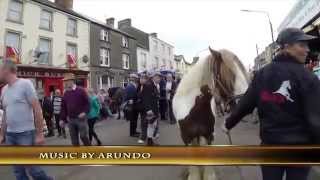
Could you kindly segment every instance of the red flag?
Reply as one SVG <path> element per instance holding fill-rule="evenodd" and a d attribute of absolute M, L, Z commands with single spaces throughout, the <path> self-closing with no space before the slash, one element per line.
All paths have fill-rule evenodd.
<path fill-rule="evenodd" d="M 77 65 L 75 56 L 70 54 L 67 55 L 67 60 L 70 68 L 76 68 Z"/>
<path fill-rule="evenodd" d="M 17 64 L 19 64 L 20 63 L 19 54 L 18 50 L 16 48 L 7 46 L 6 49 L 6 58 L 10 59 L 16 63 Z"/>

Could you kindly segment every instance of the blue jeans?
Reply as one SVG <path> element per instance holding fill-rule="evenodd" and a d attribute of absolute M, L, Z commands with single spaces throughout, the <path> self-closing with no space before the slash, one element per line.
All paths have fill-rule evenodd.
<path fill-rule="evenodd" d="M 52 180 L 52 178 L 46 175 L 45 171 L 40 167 L 36 166 L 25 166 L 17 165 L 13 167 L 14 169 L 14 173 L 16 177 L 16 180 L 29 180 L 29 178 L 27 174 L 27 171 L 34 180 Z M 30 146 L 35 145 L 35 131 L 28 131 L 20 133 L 15 133 L 7 132 L 6 137 L 6 145 L 15 146 Z"/>

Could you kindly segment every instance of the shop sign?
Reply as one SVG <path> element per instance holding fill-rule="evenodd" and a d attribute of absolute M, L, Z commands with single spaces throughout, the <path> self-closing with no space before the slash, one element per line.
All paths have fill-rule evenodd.
<path fill-rule="evenodd" d="M 63 73 L 49 72 L 43 72 L 29 71 L 25 71 L 21 70 L 23 71 L 18 71 L 18 76 L 23 77 L 33 77 L 37 78 L 37 77 L 41 78 L 43 77 L 50 78 L 63 78 Z"/>
<path fill-rule="evenodd" d="M 292 27 L 301 28 L 304 26 L 320 12 L 320 1 L 318 0 L 299 0 L 298 2 L 290 12 L 289 14 L 281 24 L 279 28 L 278 29 L 279 32 L 285 28 Z"/>

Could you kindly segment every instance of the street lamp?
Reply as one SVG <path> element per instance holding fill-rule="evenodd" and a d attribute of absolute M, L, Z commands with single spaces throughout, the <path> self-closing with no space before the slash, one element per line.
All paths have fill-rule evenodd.
<path fill-rule="evenodd" d="M 273 27 L 270 17 L 269 13 L 267 11 L 253 10 L 247 10 L 245 9 L 240 11 L 245 12 L 249 12 L 258 13 L 265 14 L 268 18 L 270 28 L 272 40 L 272 43 L 274 43 L 274 40 Z"/>

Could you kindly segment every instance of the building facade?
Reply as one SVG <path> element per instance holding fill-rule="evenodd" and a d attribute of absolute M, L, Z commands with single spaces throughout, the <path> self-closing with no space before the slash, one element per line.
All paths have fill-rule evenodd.
<path fill-rule="evenodd" d="M 132 26 L 132 20 L 130 19 L 125 19 L 118 22 L 118 29 L 120 29 L 122 31 L 126 32 L 134 37 L 137 41 L 137 71 L 140 72 L 151 70 L 151 67 L 149 53 L 149 34 L 139 29 Z"/>
<path fill-rule="evenodd" d="M 63 90 L 63 78 L 65 73 L 73 73 L 77 75 L 80 85 L 87 86 L 88 62 L 90 58 L 89 33 L 89 22 L 88 20 L 72 10 L 72 6 L 66 6 L 62 3 L 72 3 L 72 1 L 57 1 L 55 3 L 45 0 L 0 0 L 0 21 L 1 25 L 0 30 L 0 56 L 2 59 L 9 58 L 18 63 L 18 75 L 21 77 L 29 78 L 34 84 L 37 89 L 43 89 L 47 96 L 51 91 L 57 88 Z"/>
<path fill-rule="evenodd" d="M 159 71 L 164 70 L 170 70 L 174 71 L 176 69 L 174 61 L 174 46 L 173 46 L 166 42 L 158 38 L 156 33 L 153 33 L 149 34 L 149 44 L 150 48 L 149 53 L 150 60 L 149 61 L 149 67 L 153 70 Z"/>
<path fill-rule="evenodd" d="M 114 28 L 114 18 L 106 19 L 106 23 L 102 23 L 91 19 L 90 32 L 91 59 L 90 64 L 90 77 L 91 87 L 95 89 L 106 89 L 112 87 L 122 87 L 128 82 L 128 78 L 130 73 L 137 72 L 137 42 L 133 37 L 126 33 L 122 31 L 118 30 Z"/>

